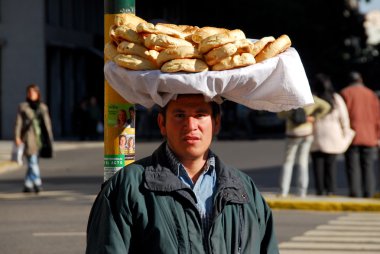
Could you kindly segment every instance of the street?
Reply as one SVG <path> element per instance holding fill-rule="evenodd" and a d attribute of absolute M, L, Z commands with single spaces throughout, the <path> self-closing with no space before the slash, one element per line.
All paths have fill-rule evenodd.
<path fill-rule="evenodd" d="M 24 168 L 2 173 L 0 177 L 0 237 L 1 254 L 17 254 L 84 253 L 87 219 L 91 206 L 103 180 L 103 146 L 102 142 L 84 143 L 73 143 L 64 143 L 57 145 L 56 158 L 49 160 L 41 160 L 41 168 L 44 191 L 38 195 L 21 193 L 23 182 Z M 342 231 L 342 225 L 334 221 L 350 221 L 352 228 L 352 221 L 362 224 L 368 228 L 370 223 L 374 228 L 361 232 L 371 232 L 372 237 L 364 236 L 369 239 L 380 239 L 379 218 L 365 214 L 360 218 L 361 213 L 354 213 L 340 212 L 323 212 L 288 210 L 274 210 L 275 228 L 281 248 L 281 253 L 331 253 L 332 249 L 342 251 L 336 253 L 348 253 L 343 244 L 336 243 L 330 247 L 321 244 L 322 238 L 312 238 L 322 232 L 318 227 L 339 226 L 341 229 L 330 229 L 330 232 Z M 260 140 L 258 141 L 220 141 L 215 143 L 213 150 L 228 163 L 250 174 L 258 185 L 261 191 L 276 191 L 276 180 L 280 169 L 283 146 L 283 140 Z M 148 155 L 159 143 L 151 143 L 136 143 L 138 158 Z M 363 244 L 369 252 L 365 252 L 361 249 L 357 253 L 380 253 L 379 243 L 374 240 Z M 349 243 L 354 237 L 347 235 L 345 238 Z M 314 252 L 310 251 L 327 250 L 327 252 Z"/>

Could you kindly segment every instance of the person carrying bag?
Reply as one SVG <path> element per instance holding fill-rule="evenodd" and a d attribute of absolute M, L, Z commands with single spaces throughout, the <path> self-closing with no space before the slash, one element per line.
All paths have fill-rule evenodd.
<path fill-rule="evenodd" d="M 15 146 L 25 145 L 24 154 L 27 160 L 27 171 L 25 176 L 23 192 L 34 192 L 39 193 L 42 189 L 42 183 L 38 161 L 40 157 L 45 158 L 49 158 L 53 157 L 53 135 L 51 123 L 47 105 L 41 101 L 41 97 L 39 88 L 36 84 L 32 84 L 27 87 L 26 92 L 27 94 L 26 101 L 19 104 L 16 118 L 15 129 Z"/>

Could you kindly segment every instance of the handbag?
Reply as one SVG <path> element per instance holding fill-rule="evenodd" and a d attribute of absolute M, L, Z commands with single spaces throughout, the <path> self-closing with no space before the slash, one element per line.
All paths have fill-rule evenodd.
<path fill-rule="evenodd" d="M 52 146 L 47 143 L 44 143 L 41 148 L 39 152 L 39 157 L 42 158 L 52 158 L 53 156 L 53 151 Z"/>
<path fill-rule="evenodd" d="M 52 158 L 53 156 L 53 150 L 52 141 L 49 136 L 47 129 L 42 117 L 41 118 L 41 147 L 39 151 L 39 157 L 42 158 Z"/>
<path fill-rule="evenodd" d="M 13 143 L 11 154 L 11 161 L 17 162 L 16 163 L 21 166 L 22 164 L 23 166 L 23 157 L 24 149 L 25 145 L 24 144 L 16 145 L 16 143 Z"/>

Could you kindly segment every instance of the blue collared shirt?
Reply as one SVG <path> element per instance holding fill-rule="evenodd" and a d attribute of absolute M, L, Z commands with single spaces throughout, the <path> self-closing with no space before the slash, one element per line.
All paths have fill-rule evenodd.
<path fill-rule="evenodd" d="M 213 203 L 213 199 L 216 187 L 215 155 L 209 149 L 208 158 L 202 170 L 204 170 L 199 177 L 195 184 L 193 182 L 189 176 L 185 168 L 182 163 L 180 163 L 176 157 L 170 149 L 168 145 L 166 145 L 166 153 L 173 170 L 173 173 L 176 174 L 181 181 L 192 189 L 196 197 L 197 201 L 197 208 L 199 212 L 202 222 L 203 232 L 203 236 L 205 240 L 205 243 L 207 243 L 207 237 L 212 223 Z"/>

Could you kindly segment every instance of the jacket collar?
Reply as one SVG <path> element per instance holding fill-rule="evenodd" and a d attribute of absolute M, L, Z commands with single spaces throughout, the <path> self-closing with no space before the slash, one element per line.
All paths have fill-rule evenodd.
<path fill-rule="evenodd" d="M 166 142 L 163 142 L 154 152 L 151 157 L 151 162 L 145 167 L 144 176 L 144 187 L 151 191 L 166 192 L 180 191 L 186 189 L 190 189 L 171 171 L 166 155 L 165 150 Z M 248 195 L 241 180 L 234 171 L 230 169 L 215 155 L 216 162 L 217 184 L 217 192 L 215 196 L 219 196 L 227 201 L 233 201 L 239 203 L 244 203 L 248 202 Z"/>

